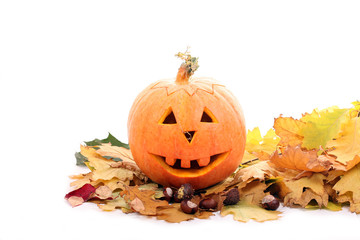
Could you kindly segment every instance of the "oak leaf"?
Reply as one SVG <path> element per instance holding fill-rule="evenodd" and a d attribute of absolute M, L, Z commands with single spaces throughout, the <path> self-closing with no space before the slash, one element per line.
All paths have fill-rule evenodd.
<path fill-rule="evenodd" d="M 131 212 L 131 208 L 129 204 L 127 203 L 123 197 L 119 196 L 118 196 L 112 200 L 107 200 L 100 204 L 98 204 L 98 207 L 104 211 L 113 211 L 118 208 L 119 209 L 120 209 L 124 212 Z"/>
<path fill-rule="evenodd" d="M 175 223 L 179 223 L 179 222 L 192 220 L 196 218 L 202 219 L 206 219 L 213 215 L 215 215 L 211 212 L 203 211 L 199 211 L 194 214 L 187 214 L 182 211 L 179 203 L 175 203 L 173 204 L 168 206 L 162 207 L 158 207 L 157 210 L 156 218 L 159 220 L 164 220 L 168 222 Z"/>
<path fill-rule="evenodd" d="M 131 171 L 127 169 L 121 168 L 115 168 L 111 167 L 111 164 L 115 162 L 114 161 L 106 159 L 102 157 L 97 153 L 95 149 L 91 148 L 92 147 L 81 146 L 81 152 L 86 158 L 87 156 L 88 161 L 87 165 L 89 166 L 93 173 L 92 179 L 96 180 L 100 179 L 105 180 L 109 180 L 115 177 L 119 179 L 120 180 L 125 181 L 129 179 L 131 180 L 133 177 L 134 173 Z"/>
<path fill-rule="evenodd" d="M 247 183 L 245 187 L 239 189 L 240 199 L 252 204 L 261 206 L 260 205 L 260 204 L 263 198 L 268 194 L 264 193 L 268 186 L 266 185 L 264 181 L 260 181 L 256 180 L 257 181 L 254 181 Z"/>
<path fill-rule="evenodd" d="M 319 173 L 316 173 L 309 177 L 304 177 L 300 179 L 296 180 L 288 180 L 283 182 L 287 189 L 287 193 L 284 197 L 284 205 L 289 206 L 299 205 L 303 207 L 309 204 L 310 201 L 314 199 L 320 207 L 327 206 L 328 199 L 328 195 L 325 189 L 324 184 L 325 176 Z"/>
<path fill-rule="evenodd" d="M 277 211 L 270 211 L 266 210 L 263 208 L 253 204 L 251 204 L 245 201 L 241 201 L 235 205 L 231 205 L 223 207 L 221 211 L 221 216 L 225 216 L 229 214 L 233 214 L 234 221 L 235 220 L 243 222 L 247 222 L 251 219 L 256 220 L 254 221 L 262 222 L 270 220 L 274 220 L 278 219 L 281 212 Z"/>
<path fill-rule="evenodd" d="M 333 187 L 334 190 L 336 190 L 339 196 L 337 199 L 340 202 L 349 202 L 350 204 L 350 210 L 354 210 L 355 212 L 360 213 L 359 209 L 360 201 L 360 163 L 353 168 L 345 173 L 341 178 Z"/>
<path fill-rule="evenodd" d="M 126 186 L 126 188 L 122 193 L 122 195 L 126 201 L 130 203 L 130 205 L 135 206 L 137 207 L 132 209 L 136 211 L 143 215 L 156 215 L 156 208 L 159 207 L 163 206 L 167 206 L 169 205 L 167 201 L 157 200 L 154 199 L 155 191 L 151 190 L 139 190 L 139 186 Z M 140 202 L 138 201 L 141 201 L 143 207 L 140 206 Z M 136 199 L 138 199 L 134 202 L 132 202 Z"/>

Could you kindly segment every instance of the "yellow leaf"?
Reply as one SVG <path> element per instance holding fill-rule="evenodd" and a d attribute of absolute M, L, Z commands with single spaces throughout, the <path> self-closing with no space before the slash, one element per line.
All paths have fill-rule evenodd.
<path fill-rule="evenodd" d="M 342 125 L 342 129 L 340 133 L 338 138 L 330 141 L 327 145 L 327 147 L 334 150 L 330 151 L 329 153 L 337 157 L 336 161 L 346 165 L 356 157 L 356 155 L 360 156 L 360 117 L 349 119 L 346 123 Z M 352 163 L 355 164 L 357 163 Z"/>
<path fill-rule="evenodd" d="M 106 159 L 102 157 L 97 153 L 96 154 L 96 150 L 90 147 L 81 146 L 81 154 L 85 156 L 88 160 L 87 165 L 93 170 L 93 174 L 92 179 L 94 180 L 98 180 L 100 179 L 105 180 L 109 180 L 113 178 L 117 178 L 122 181 L 130 180 L 133 179 L 134 172 L 130 170 L 122 168 L 115 168 L 110 165 L 114 163 L 114 161 Z"/>
<path fill-rule="evenodd" d="M 276 135 L 274 130 L 272 129 L 268 130 L 264 137 L 261 136 L 260 129 L 257 127 L 252 130 L 253 131 L 248 130 L 246 143 L 245 152 L 242 162 L 245 162 L 253 159 L 259 157 L 259 155 L 261 155 L 265 154 L 269 155 L 274 152 L 279 141 L 279 137 Z"/>
<path fill-rule="evenodd" d="M 277 211 L 270 211 L 266 210 L 263 208 L 253 204 L 251 204 L 245 201 L 241 201 L 235 205 L 233 205 L 225 206 L 221 211 L 221 216 L 225 216 L 229 214 L 233 214 L 233 216 L 234 220 L 235 220 L 243 222 L 247 222 L 251 219 L 256 220 L 254 221 L 262 222 L 270 220 L 274 220 L 278 219 L 281 212 Z"/>
<path fill-rule="evenodd" d="M 353 168 L 345 173 L 339 181 L 335 184 L 333 188 L 337 191 L 339 195 L 345 194 L 348 192 L 352 193 L 352 199 L 354 203 L 360 203 L 360 163 Z"/>
<path fill-rule="evenodd" d="M 303 138 L 304 137 L 300 134 L 300 130 L 305 126 L 305 123 L 299 120 L 297 120 L 291 117 L 284 117 L 280 116 L 280 117 L 275 119 L 274 124 L 274 128 L 276 133 L 280 138 L 281 139 L 279 143 L 279 145 L 284 146 L 296 146 L 302 144 Z"/>
<path fill-rule="evenodd" d="M 131 209 L 127 202 L 126 203 L 125 199 L 120 196 L 117 197 L 117 198 L 113 200 L 109 200 L 104 203 L 106 204 L 98 204 L 98 207 L 104 211 L 114 211 L 116 208 L 125 209 L 128 211 Z"/>
<path fill-rule="evenodd" d="M 236 181 L 240 179 L 245 182 L 249 180 L 250 179 L 254 179 L 265 180 L 265 177 L 270 178 L 268 177 L 273 177 L 276 173 L 276 172 L 273 168 L 269 166 L 269 161 L 260 161 L 257 163 L 241 169 L 237 171 L 234 177 L 234 181 Z"/>
<path fill-rule="evenodd" d="M 341 124 L 346 118 L 345 113 L 350 109 L 340 109 L 337 107 L 331 107 L 320 111 L 316 109 L 310 114 L 305 114 L 300 120 L 306 123 L 304 127 L 300 129 L 299 133 L 304 137 L 303 140 L 302 146 L 308 149 L 317 149 L 321 147 L 325 147 L 329 141 L 337 135 L 340 129 Z"/>

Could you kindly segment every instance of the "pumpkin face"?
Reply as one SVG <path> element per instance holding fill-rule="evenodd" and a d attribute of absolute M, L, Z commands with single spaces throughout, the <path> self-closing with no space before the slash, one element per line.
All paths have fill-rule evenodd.
<path fill-rule="evenodd" d="M 183 184 L 189 183 L 196 189 L 204 188 L 222 181 L 235 171 L 242 159 L 246 140 L 244 117 L 240 106 L 235 98 L 223 85 L 216 83 L 211 79 L 203 78 L 194 78 L 189 81 L 190 77 L 198 67 L 196 58 L 192 58 L 189 54 L 179 54 L 177 55 L 185 60 L 179 69 L 176 79 L 160 81 L 149 86 L 137 97 L 130 111 L 128 122 L 129 145 L 135 161 L 142 171 L 152 180 L 165 186 L 179 187 Z"/>
<path fill-rule="evenodd" d="M 173 80 L 156 82 L 143 91 L 137 98 L 130 112 L 128 126 L 129 143 L 134 159 L 142 171 L 152 180 L 165 186 L 173 186 L 178 187 L 182 184 L 189 183 L 196 189 L 207 187 L 223 180 L 236 170 L 241 161 L 245 145 L 245 125 L 241 107 L 231 93 L 223 86 L 214 82 L 210 79 L 198 78 L 184 84 L 178 84 Z"/>

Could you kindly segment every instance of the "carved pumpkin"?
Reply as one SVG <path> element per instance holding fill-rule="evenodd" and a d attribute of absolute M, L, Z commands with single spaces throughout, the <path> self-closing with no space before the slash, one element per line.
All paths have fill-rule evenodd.
<path fill-rule="evenodd" d="M 163 80 L 152 84 L 139 94 L 130 111 L 128 122 L 129 145 L 135 161 L 143 172 L 152 180 L 162 185 L 178 187 L 182 184 L 189 183 L 196 189 L 204 188 L 222 181 L 235 171 L 241 161 L 244 151 L 246 134 L 243 113 L 239 104 L 233 95 L 222 85 L 208 78 L 193 78 L 189 79 L 198 66 L 197 59 L 187 54 L 178 55 L 186 60 L 179 69 L 176 80 Z"/>

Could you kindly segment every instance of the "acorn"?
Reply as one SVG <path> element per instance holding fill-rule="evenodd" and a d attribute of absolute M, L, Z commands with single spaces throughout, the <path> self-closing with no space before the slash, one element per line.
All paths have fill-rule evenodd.
<path fill-rule="evenodd" d="M 210 198 L 205 198 L 207 199 L 202 199 L 199 204 L 199 206 L 201 209 L 210 210 L 214 210 L 216 209 L 218 204 L 217 203 L 214 199 Z"/>
<path fill-rule="evenodd" d="M 183 212 L 189 214 L 193 214 L 197 212 L 198 210 L 198 205 L 195 203 L 187 199 L 186 199 L 181 202 L 181 208 Z"/>
<path fill-rule="evenodd" d="M 185 199 L 190 199 L 192 198 L 194 194 L 194 190 L 191 185 L 192 184 L 186 183 L 182 185 L 181 186 L 174 194 L 174 201 L 176 202 L 180 202 Z"/>
<path fill-rule="evenodd" d="M 276 210 L 279 206 L 280 205 L 279 200 L 272 195 L 269 195 L 265 196 L 262 200 L 262 207 L 267 210 L 272 210 L 272 211 Z"/>
<path fill-rule="evenodd" d="M 240 199 L 239 192 L 237 188 L 232 188 L 234 189 L 231 189 L 225 193 L 226 198 L 223 202 L 224 205 L 233 205 L 238 203 Z"/>
<path fill-rule="evenodd" d="M 166 201 L 171 202 L 172 198 L 173 198 L 174 192 L 170 187 L 166 187 L 165 189 L 164 187 L 163 193 Z"/>

